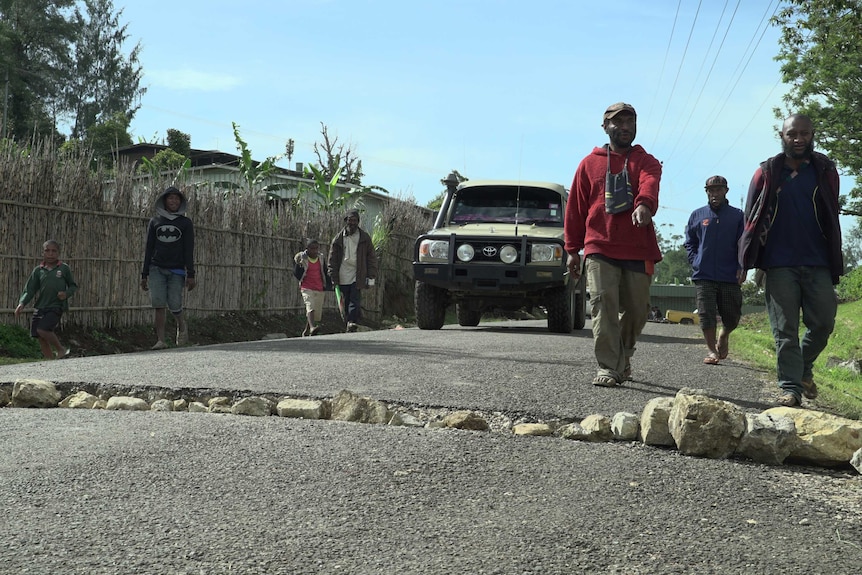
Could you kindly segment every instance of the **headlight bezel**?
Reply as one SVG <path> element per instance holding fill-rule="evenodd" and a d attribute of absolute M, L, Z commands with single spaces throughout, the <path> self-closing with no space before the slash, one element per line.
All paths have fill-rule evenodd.
<path fill-rule="evenodd" d="M 420 243 L 419 254 L 419 261 L 425 261 L 433 260 L 436 261 L 447 261 L 449 256 L 449 240 L 429 238 L 424 240 Z"/>
<path fill-rule="evenodd" d="M 531 262 L 538 263 L 558 264 L 562 262 L 564 251 L 561 245 L 556 243 L 547 243 L 537 242 L 531 244 Z"/>

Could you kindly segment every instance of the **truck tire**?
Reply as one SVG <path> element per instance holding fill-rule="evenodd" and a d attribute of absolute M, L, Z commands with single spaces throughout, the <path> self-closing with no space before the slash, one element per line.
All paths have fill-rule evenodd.
<path fill-rule="evenodd" d="M 576 304 L 576 291 L 574 288 L 575 282 L 569 282 L 566 286 L 554 289 L 550 293 L 546 303 L 548 330 L 553 333 L 571 333 L 573 329 Z"/>
<path fill-rule="evenodd" d="M 415 287 L 415 297 L 414 299 L 417 325 L 420 329 L 427 330 L 437 330 L 441 329 L 444 323 L 447 304 L 445 290 L 417 281 Z"/>
<path fill-rule="evenodd" d="M 482 315 L 481 311 L 472 310 L 464 304 L 457 304 L 457 316 L 459 325 L 462 326 L 471 327 L 479 325 Z"/>

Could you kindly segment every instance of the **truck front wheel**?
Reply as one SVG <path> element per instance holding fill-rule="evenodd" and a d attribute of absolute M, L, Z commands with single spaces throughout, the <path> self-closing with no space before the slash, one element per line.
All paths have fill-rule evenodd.
<path fill-rule="evenodd" d="M 566 286 L 554 289 L 549 295 L 546 303 L 548 328 L 550 332 L 557 333 L 571 333 L 573 329 L 575 310 L 577 295 L 574 287 L 576 282 L 569 282 Z"/>
<path fill-rule="evenodd" d="M 446 291 L 440 288 L 417 281 L 415 285 L 415 297 L 414 299 L 417 325 L 420 329 L 429 330 L 437 330 L 441 329 L 444 323 L 447 304 Z"/>

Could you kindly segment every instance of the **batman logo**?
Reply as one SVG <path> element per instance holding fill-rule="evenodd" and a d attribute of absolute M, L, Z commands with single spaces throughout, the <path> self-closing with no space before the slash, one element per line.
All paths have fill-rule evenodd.
<path fill-rule="evenodd" d="M 156 237 L 158 241 L 169 243 L 178 242 L 182 237 L 182 233 L 179 227 L 172 224 L 167 224 L 156 227 Z"/>

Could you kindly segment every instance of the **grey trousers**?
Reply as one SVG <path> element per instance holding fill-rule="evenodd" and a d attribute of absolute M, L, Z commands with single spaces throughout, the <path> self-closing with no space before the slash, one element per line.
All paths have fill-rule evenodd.
<path fill-rule="evenodd" d="M 767 310 L 775 342 L 778 383 L 783 391 L 792 393 L 799 399 L 803 390 L 801 379 L 812 379 L 813 363 L 828 344 L 829 337 L 834 328 L 837 309 L 837 298 L 828 268 L 799 266 L 795 267 L 772 268 L 767 270 L 765 288 Z M 806 329 L 801 339 L 799 335 L 800 323 L 800 314 Z"/>
<path fill-rule="evenodd" d="M 627 270 L 596 258 L 587 258 L 586 263 L 587 280 L 589 285 L 591 313 L 595 355 L 598 365 L 597 375 L 610 376 L 621 382 L 625 371 L 635 350 L 636 341 L 647 321 L 649 309 L 651 275 Z"/>

